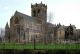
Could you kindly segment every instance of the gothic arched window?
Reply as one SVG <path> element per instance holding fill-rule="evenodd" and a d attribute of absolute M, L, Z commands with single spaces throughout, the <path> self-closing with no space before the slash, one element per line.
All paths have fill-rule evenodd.
<path fill-rule="evenodd" d="M 40 13 L 40 9 L 38 9 L 38 13 Z"/>
<path fill-rule="evenodd" d="M 18 24 L 19 22 L 19 20 L 16 16 L 15 20 L 15 24 Z"/>
<path fill-rule="evenodd" d="M 33 16 L 36 16 L 36 11 L 34 9 L 33 14 Z"/>

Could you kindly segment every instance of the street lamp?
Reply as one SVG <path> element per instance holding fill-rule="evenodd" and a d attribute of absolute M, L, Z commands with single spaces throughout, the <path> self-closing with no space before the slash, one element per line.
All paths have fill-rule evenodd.
<path fill-rule="evenodd" d="M 34 38 L 34 51 L 36 49 L 35 44 L 35 35 Z"/>
<path fill-rule="evenodd" d="M 33 38 L 34 43 L 33 47 L 34 45 L 34 54 L 35 54 L 36 47 L 35 46 L 35 34 L 34 36 L 34 40 Z"/>

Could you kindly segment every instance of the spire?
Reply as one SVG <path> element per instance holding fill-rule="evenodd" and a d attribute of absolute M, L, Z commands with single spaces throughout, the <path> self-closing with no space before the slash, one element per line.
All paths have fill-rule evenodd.
<path fill-rule="evenodd" d="M 9 28 L 8 22 L 7 21 L 6 26 L 5 28 Z"/>
<path fill-rule="evenodd" d="M 60 26 L 61 26 L 60 22 L 59 25 Z"/>
<path fill-rule="evenodd" d="M 42 0 L 41 3 L 42 5 Z"/>
<path fill-rule="evenodd" d="M 15 12 L 16 13 L 18 13 L 17 9 Z"/>
<path fill-rule="evenodd" d="M 71 27 L 71 24 L 70 25 Z"/>
<path fill-rule="evenodd" d="M 31 4 L 32 6 L 32 3 Z"/>
<path fill-rule="evenodd" d="M 8 22 L 7 21 L 6 26 L 8 26 Z"/>

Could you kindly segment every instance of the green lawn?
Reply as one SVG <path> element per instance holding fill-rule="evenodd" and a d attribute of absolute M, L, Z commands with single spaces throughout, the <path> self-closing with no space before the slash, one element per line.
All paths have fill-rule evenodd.
<path fill-rule="evenodd" d="M 37 49 L 80 49 L 80 44 L 36 44 L 35 47 Z M 8 43 L 4 43 L 6 44 L 2 43 L 0 45 L 0 49 L 34 49 L 34 44 L 20 44 Z"/>

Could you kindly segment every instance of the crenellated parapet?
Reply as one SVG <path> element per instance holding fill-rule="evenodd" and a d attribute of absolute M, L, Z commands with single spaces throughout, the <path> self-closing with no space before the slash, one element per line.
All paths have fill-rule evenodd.
<path fill-rule="evenodd" d="M 35 7 L 33 8 L 38 7 L 43 7 L 47 8 L 47 5 L 42 3 L 41 1 L 41 3 L 37 4 L 39 3 L 31 4 L 31 8 L 32 8 Z"/>

